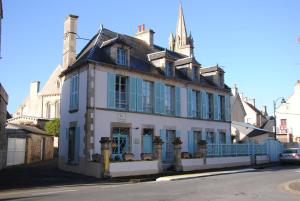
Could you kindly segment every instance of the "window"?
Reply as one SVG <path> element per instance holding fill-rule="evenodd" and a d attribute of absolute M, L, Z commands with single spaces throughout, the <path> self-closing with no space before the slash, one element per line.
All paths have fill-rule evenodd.
<path fill-rule="evenodd" d="M 60 105 L 59 101 L 56 101 L 55 104 L 55 116 L 57 119 L 60 115 Z"/>
<path fill-rule="evenodd" d="M 76 130 L 75 127 L 70 127 L 69 129 L 68 144 L 68 162 L 73 162 L 75 158 L 75 134 Z"/>
<path fill-rule="evenodd" d="M 192 80 L 194 81 L 198 80 L 198 73 L 199 75 L 198 67 L 194 66 L 192 68 Z"/>
<path fill-rule="evenodd" d="M 200 117 L 201 115 L 201 99 L 200 92 L 193 90 L 192 93 L 191 108 L 193 118 L 194 117 Z"/>
<path fill-rule="evenodd" d="M 118 75 L 116 76 L 115 89 L 115 104 L 116 108 L 120 109 L 124 109 L 124 110 L 128 108 L 128 77 Z"/>
<path fill-rule="evenodd" d="M 219 96 L 220 100 L 220 105 L 221 119 L 223 122 L 225 119 L 225 97 L 223 96 Z"/>
<path fill-rule="evenodd" d="M 206 141 L 207 139 L 207 144 L 214 144 L 215 142 L 214 132 L 207 132 Z"/>
<path fill-rule="evenodd" d="M 222 144 L 226 144 L 226 133 L 224 132 L 220 132 L 219 135 L 219 143 Z"/>
<path fill-rule="evenodd" d="M 126 50 L 123 48 L 118 48 L 117 51 L 117 64 L 122 65 L 127 65 L 127 57 Z"/>
<path fill-rule="evenodd" d="M 213 94 L 209 93 L 208 93 L 208 115 L 209 119 L 213 119 L 214 117 L 214 107 Z"/>
<path fill-rule="evenodd" d="M 287 133 L 288 132 L 287 129 L 287 119 L 280 119 L 280 132 L 283 133 Z"/>
<path fill-rule="evenodd" d="M 175 110 L 175 106 L 174 102 L 175 96 L 174 87 L 172 86 L 166 85 L 165 88 L 165 110 L 166 114 L 170 115 L 174 115 Z"/>
<path fill-rule="evenodd" d="M 143 129 L 143 153 L 152 153 L 152 147 L 153 133 L 153 129 Z"/>
<path fill-rule="evenodd" d="M 143 111 L 145 112 L 149 112 L 150 114 L 153 110 L 153 83 L 149 81 L 143 81 L 142 86 L 142 95 Z"/>
<path fill-rule="evenodd" d="M 48 120 L 51 116 L 51 106 L 49 102 L 46 104 L 46 118 L 48 118 Z"/>
<path fill-rule="evenodd" d="M 122 160 L 123 160 L 123 154 L 128 153 L 129 153 L 129 128 L 119 128 L 115 127 L 112 131 L 112 159 L 117 161 Z"/>
<path fill-rule="evenodd" d="M 79 77 L 80 76 L 76 75 L 71 78 L 71 85 L 70 89 L 71 87 L 70 98 L 70 109 L 71 111 L 79 109 L 78 108 L 78 97 L 79 91 L 78 93 L 79 85 Z"/>
<path fill-rule="evenodd" d="M 172 67 L 172 62 L 170 62 L 166 61 L 165 68 L 165 74 L 167 77 L 171 77 L 174 76 L 173 65 Z"/>
<path fill-rule="evenodd" d="M 198 152 L 199 148 L 198 142 L 202 139 L 202 135 L 201 131 L 193 131 L 194 143 L 194 147 L 193 145 L 194 148 L 193 153 L 194 153 Z"/>

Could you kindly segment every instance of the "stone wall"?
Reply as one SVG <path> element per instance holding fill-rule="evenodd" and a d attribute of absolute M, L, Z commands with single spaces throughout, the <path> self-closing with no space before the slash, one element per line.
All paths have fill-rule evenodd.
<path fill-rule="evenodd" d="M 49 160 L 53 158 L 54 149 L 53 142 L 53 138 L 52 136 L 38 135 L 34 134 L 30 134 L 30 137 L 27 138 L 26 147 L 26 162 L 27 164 L 37 162 L 43 160 Z M 41 141 L 44 139 L 44 142 Z M 40 150 L 43 149 L 43 151 Z"/>
<path fill-rule="evenodd" d="M 6 160 L 7 140 L 5 132 L 5 127 L 7 110 L 8 96 L 1 84 L 0 85 L 0 170 L 6 166 Z"/>

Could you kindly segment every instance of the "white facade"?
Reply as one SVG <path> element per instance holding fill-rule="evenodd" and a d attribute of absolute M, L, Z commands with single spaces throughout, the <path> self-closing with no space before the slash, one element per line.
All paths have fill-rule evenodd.
<path fill-rule="evenodd" d="M 293 136 L 293 141 L 298 142 L 300 142 L 300 123 L 299 125 L 300 119 L 300 81 L 298 80 L 295 85 L 294 89 L 294 93 L 291 96 L 286 99 L 286 103 L 284 103 L 280 104 L 278 108 L 276 110 L 276 117 L 277 133 L 280 134 L 292 134 Z M 289 135 L 286 135 L 287 139 L 283 141 L 290 142 L 289 137 Z"/>

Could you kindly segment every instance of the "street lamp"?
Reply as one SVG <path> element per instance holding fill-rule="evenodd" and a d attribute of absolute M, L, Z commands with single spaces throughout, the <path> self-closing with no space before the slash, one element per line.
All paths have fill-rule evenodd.
<path fill-rule="evenodd" d="M 278 100 L 282 99 L 281 100 L 282 105 L 284 103 L 286 103 L 286 100 L 282 97 L 281 97 L 277 98 L 277 99 L 273 101 L 274 116 L 274 126 L 275 126 L 274 130 L 275 136 L 275 140 L 277 139 L 277 135 L 276 120 L 276 105 L 278 101 Z"/>

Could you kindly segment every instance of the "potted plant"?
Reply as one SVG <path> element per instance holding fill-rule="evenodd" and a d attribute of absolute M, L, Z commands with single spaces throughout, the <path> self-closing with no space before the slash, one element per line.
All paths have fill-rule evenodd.
<path fill-rule="evenodd" d="M 181 138 L 179 137 L 175 137 L 175 138 L 173 142 L 174 145 L 181 145 L 182 143 Z"/>
<path fill-rule="evenodd" d="M 132 161 L 134 157 L 134 154 L 132 153 L 125 153 L 121 156 L 123 156 L 123 160 L 126 161 Z"/>
<path fill-rule="evenodd" d="M 152 160 L 153 154 L 151 153 L 141 153 L 141 159 L 144 160 Z"/>
<path fill-rule="evenodd" d="M 161 136 L 154 136 L 153 143 L 155 144 L 162 145 L 164 143 L 160 137 Z"/>

